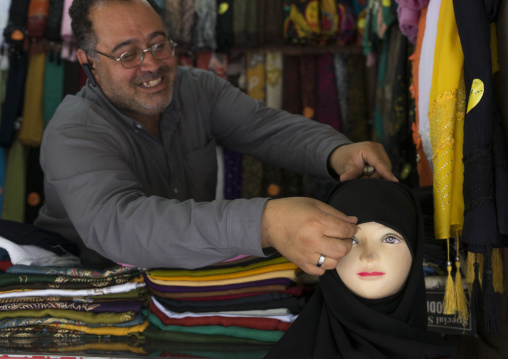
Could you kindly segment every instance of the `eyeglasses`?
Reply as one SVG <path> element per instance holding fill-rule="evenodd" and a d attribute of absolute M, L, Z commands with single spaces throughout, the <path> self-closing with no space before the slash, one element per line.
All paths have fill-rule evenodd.
<path fill-rule="evenodd" d="M 165 41 L 163 42 L 157 43 L 148 48 L 144 49 L 139 49 L 139 48 L 128 51 L 120 55 L 120 57 L 116 58 L 96 50 L 97 53 L 116 61 L 121 63 L 124 68 L 128 69 L 133 68 L 141 64 L 145 57 L 145 52 L 151 52 L 152 56 L 156 59 L 161 60 L 167 59 L 171 57 L 175 54 L 176 43 L 172 41 Z"/>

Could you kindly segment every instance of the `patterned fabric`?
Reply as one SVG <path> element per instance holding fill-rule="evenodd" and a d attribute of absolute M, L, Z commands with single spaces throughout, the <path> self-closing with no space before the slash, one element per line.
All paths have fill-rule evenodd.
<path fill-rule="evenodd" d="M 195 21 L 195 0 L 182 0 L 181 3 L 182 10 L 181 29 L 181 37 L 182 45 L 191 45 L 192 41 L 193 30 Z"/>
<path fill-rule="evenodd" d="M 193 44 L 198 49 L 217 49 L 215 32 L 217 19 L 217 14 L 215 2 L 214 0 L 195 0 L 195 22 Z"/>
<path fill-rule="evenodd" d="M 320 27 L 320 17 L 319 2 L 314 0 L 290 0 L 288 1 L 284 1 L 284 29 L 283 27 L 285 41 L 292 44 L 304 44 L 317 42 L 321 32 Z"/>
<path fill-rule="evenodd" d="M 165 0 L 165 23 L 167 24 L 169 37 L 178 43 L 181 39 L 182 17 L 182 5 L 180 0 Z"/>
<path fill-rule="evenodd" d="M 358 40 L 362 39 L 364 22 L 360 20 L 364 18 L 365 14 L 364 10 L 361 14 L 356 14 L 352 0 L 337 0 L 337 9 L 339 25 L 336 37 L 336 42 L 339 44 L 356 44 Z M 366 1 L 364 0 L 363 5 L 360 9 L 365 8 Z"/>
<path fill-rule="evenodd" d="M 443 0 L 441 4 L 440 17 L 438 25 L 438 33 L 442 35 L 436 39 L 434 55 L 434 66 L 430 102 L 431 106 L 429 117 L 430 136 L 432 148 L 434 169 L 433 174 L 434 210 L 435 235 L 437 239 L 443 239 L 452 238 L 461 233 L 464 220 L 463 180 L 464 166 L 462 162 L 463 132 L 465 108 L 465 92 L 463 80 L 463 70 L 464 57 L 455 20 L 452 0 Z"/>

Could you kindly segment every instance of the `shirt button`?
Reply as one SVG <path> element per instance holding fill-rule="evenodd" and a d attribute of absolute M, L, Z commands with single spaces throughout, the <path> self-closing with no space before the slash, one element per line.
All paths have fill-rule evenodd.
<path fill-rule="evenodd" d="M 174 193 L 177 194 L 178 192 L 178 188 L 174 188 Z"/>

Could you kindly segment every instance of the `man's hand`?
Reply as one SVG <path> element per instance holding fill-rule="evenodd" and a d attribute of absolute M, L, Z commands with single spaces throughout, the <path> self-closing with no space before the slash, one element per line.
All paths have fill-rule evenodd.
<path fill-rule="evenodd" d="M 261 233 L 261 243 L 263 248 L 272 247 L 307 273 L 313 275 L 322 275 L 327 270 L 334 269 L 337 265 L 339 260 L 351 250 L 352 243 L 351 238 L 356 232 L 357 228 L 356 223 L 358 218 L 348 216 L 328 205 L 315 199 L 297 197 L 268 200 L 263 215 Z M 326 257 L 321 267 L 316 266 L 322 253 Z"/>
<path fill-rule="evenodd" d="M 382 178 L 396 182 L 398 181 L 391 171 L 391 163 L 382 145 L 378 143 L 368 142 L 359 142 L 341 146 L 334 150 L 330 156 L 329 163 L 340 177 L 340 181 L 342 182 L 363 176 L 364 165 L 368 164 L 375 168 L 375 173 L 370 177 Z"/>

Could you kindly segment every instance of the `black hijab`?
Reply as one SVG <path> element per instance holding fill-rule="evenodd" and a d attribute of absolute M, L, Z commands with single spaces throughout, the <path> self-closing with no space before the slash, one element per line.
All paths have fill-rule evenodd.
<path fill-rule="evenodd" d="M 373 300 L 361 298 L 353 294 L 344 284 L 335 270 L 328 271 L 320 277 L 319 285 L 310 301 L 282 339 L 274 346 L 266 358 L 344 358 L 348 359 L 361 358 L 444 358 L 453 356 L 455 348 L 446 345 L 437 333 L 427 332 L 426 294 L 422 267 L 424 248 L 424 231 L 422 213 L 412 191 L 405 185 L 380 179 L 359 179 L 340 184 L 335 188 L 328 201 L 330 205 L 347 214 L 357 216 L 360 223 L 375 221 L 393 229 L 402 234 L 411 251 L 413 260 L 408 278 L 404 287 L 400 292 L 390 297 Z"/>

